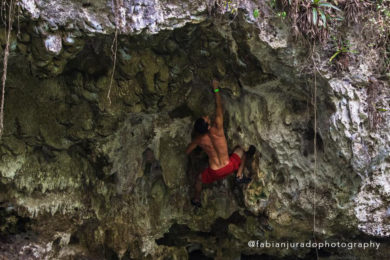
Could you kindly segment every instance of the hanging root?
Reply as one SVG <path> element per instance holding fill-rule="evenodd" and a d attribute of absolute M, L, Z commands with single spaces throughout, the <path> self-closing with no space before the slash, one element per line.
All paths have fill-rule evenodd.
<path fill-rule="evenodd" d="M 6 29 L 6 45 L 4 53 L 3 64 L 2 85 L 1 101 L 0 108 L 0 139 L 2 135 L 4 127 L 4 113 L 5 91 L 5 87 L 7 75 L 7 70 L 9 53 L 10 39 L 12 29 L 12 25 L 14 16 L 14 11 L 16 4 L 16 0 L 14 3 L 14 0 L 10 0 L 8 8 L 8 18 L 6 12 L 2 12 L 4 19 L 9 24 L 5 27 Z M 6 6 L 5 2 L 2 2 L 2 5 Z"/>
<path fill-rule="evenodd" d="M 317 242 L 316 239 L 315 233 L 316 225 L 316 207 L 315 202 L 317 190 L 316 182 L 317 168 L 317 80 L 316 78 L 317 68 L 314 60 L 313 59 L 315 69 L 314 74 L 314 141 L 313 139 L 314 145 L 314 187 L 313 212 L 314 210 L 313 219 L 313 231 L 314 241 Z M 318 249 L 316 247 L 316 251 L 317 259 L 319 259 L 318 253 Z"/>
<path fill-rule="evenodd" d="M 111 51 L 113 63 L 113 68 L 110 79 L 109 89 L 107 94 L 107 98 L 109 102 L 109 105 L 111 105 L 111 98 L 110 96 L 116 68 L 117 53 L 118 45 L 118 35 L 120 28 L 121 22 L 121 18 L 119 14 L 119 10 L 120 6 L 124 3 L 120 0 L 112 0 L 112 4 L 114 9 L 115 23 L 115 29 L 114 38 L 111 47 Z"/>
<path fill-rule="evenodd" d="M 110 105 L 111 105 L 111 96 L 110 98 L 112 86 L 113 83 L 116 66 L 117 52 L 118 38 L 117 40 L 118 35 L 118 31 L 116 27 L 113 42 L 111 48 L 113 63 L 113 68 L 110 79 L 109 89 L 107 95 L 108 100 Z"/>

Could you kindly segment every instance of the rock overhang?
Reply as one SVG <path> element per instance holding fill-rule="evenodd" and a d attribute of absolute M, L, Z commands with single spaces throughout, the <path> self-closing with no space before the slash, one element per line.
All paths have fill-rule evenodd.
<path fill-rule="evenodd" d="M 312 195 L 317 184 L 318 211 L 326 216 L 318 218 L 318 228 L 324 236 L 333 234 L 340 229 L 354 230 L 358 224 L 354 219 L 352 198 L 358 191 L 370 160 L 366 160 L 367 152 L 364 145 L 358 145 L 366 134 L 360 124 L 364 122 L 363 112 L 364 91 L 355 90 L 347 81 L 328 80 L 319 76 L 319 110 L 317 136 L 313 132 L 312 81 L 306 85 L 293 66 L 299 66 L 304 50 L 289 46 L 283 27 L 274 26 L 278 36 L 268 35 L 253 24 L 239 16 L 233 21 L 213 25 L 207 20 L 196 25 L 189 24 L 171 31 L 161 31 L 157 34 L 143 33 L 130 37 L 123 35 L 119 37 L 118 65 L 112 94 L 113 104 L 109 107 L 105 101 L 109 75 L 111 39 L 98 31 L 88 31 L 87 37 L 66 32 L 59 42 L 59 26 L 56 33 L 37 34 L 24 37 L 26 46 L 35 41 L 38 47 L 31 50 L 37 69 L 37 74 L 60 83 L 32 81 L 38 86 L 43 86 L 45 94 L 35 89 L 29 95 L 40 97 L 41 104 L 31 104 L 28 109 L 35 113 L 53 110 L 59 102 L 65 104 L 45 117 L 35 117 L 18 108 L 18 98 L 25 101 L 22 91 L 10 90 L 16 97 L 11 98 L 10 121 L 13 129 L 5 139 L 6 152 L 17 157 L 13 162 L 18 168 L 30 156 L 23 170 L 31 176 L 6 170 L 13 165 L 4 164 L 2 178 L 13 179 L 20 190 L 42 193 L 30 200 L 17 193 L 17 203 L 35 213 L 32 217 L 46 212 L 78 215 L 77 211 L 94 211 L 93 224 L 86 224 L 85 233 L 100 225 L 99 230 L 93 237 L 79 235 L 84 244 L 96 246 L 93 241 L 105 241 L 117 252 L 126 251 L 127 244 L 120 230 L 125 230 L 133 236 L 146 235 L 142 242 L 142 250 L 134 255 L 161 252 L 155 241 L 177 220 L 195 230 L 207 230 L 213 223 L 213 218 L 227 218 L 234 212 L 246 209 L 259 216 L 268 216 L 277 236 L 286 236 L 285 227 L 297 226 L 303 229 L 290 234 L 295 238 L 308 236 L 311 229 Z M 230 181 L 205 190 L 206 209 L 198 218 L 175 211 L 181 207 L 188 207 L 187 195 L 192 183 L 182 173 L 189 168 L 200 170 L 194 163 L 187 165 L 179 152 L 190 138 L 191 119 L 213 110 L 212 96 L 207 90 L 207 78 L 222 77 L 223 98 L 225 102 L 228 140 L 231 147 L 238 143 L 246 146 L 256 144 L 258 148 L 257 158 L 251 168 L 255 181 L 243 190 L 244 204 L 234 187 L 231 193 Z M 236 238 L 245 239 L 242 233 L 253 231 L 248 225 L 236 225 L 228 230 Z M 323 144 L 319 151 L 319 171 L 313 176 L 314 139 Z M 82 200 L 67 201 L 64 193 L 45 198 L 45 193 L 56 191 L 73 191 Z M 368 225 L 359 228 L 372 233 L 378 230 L 358 212 L 357 217 Z M 111 216 L 117 213 L 132 219 L 142 216 L 143 220 L 133 224 Z M 95 199 L 82 197 L 78 191 L 88 186 Z M 153 151 L 153 160 L 148 167 L 143 155 L 148 149 Z M 383 207 L 371 217 L 380 219 L 386 210 L 384 200 Z M 32 120 L 40 123 L 43 127 L 27 126 Z M 58 198 L 58 205 L 48 202 L 53 196 Z M 229 246 L 240 248 L 239 239 Z M 205 216 L 212 217 L 207 223 L 200 223 Z M 260 223 L 255 232 L 259 232 L 266 227 Z M 57 170 L 71 166 L 73 172 Z M 171 196 L 177 197 L 175 203 L 169 204 Z M 200 243 L 207 249 L 207 240 Z M 59 53 L 56 43 L 62 43 Z M 96 224 L 97 219 L 108 224 Z M 333 222 L 341 215 L 340 223 Z M 228 192 L 228 200 L 221 195 Z M 121 197 L 132 194 L 128 200 Z M 118 205 L 109 207 L 114 201 Z M 95 69 L 96 64 L 104 65 Z"/>

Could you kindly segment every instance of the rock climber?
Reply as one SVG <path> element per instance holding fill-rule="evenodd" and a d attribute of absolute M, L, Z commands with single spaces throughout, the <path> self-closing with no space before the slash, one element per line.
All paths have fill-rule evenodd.
<path fill-rule="evenodd" d="M 234 149 L 233 153 L 229 156 L 227 143 L 223 127 L 223 111 L 218 81 L 214 79 L 212 82 L 213 91 L 215 95 L 216 109 L 215 121 L 213 123 L 208 116 L 204 116 L 196 120 L 194 126 L 195 135 L 192 142 L 188 146 L 185 153 L 188 155 L 198 146 L 204 150 L 208 156 L 209 166 L 201 173 L 197 177 L 195 185 L 195 196 L 191 200 L 192 204 L 197 207 L 201 207 L 200 196 L 202 188 L 202 183 L 207 184 L 222 179 L 236 171 L 236 182 L 240 184 L 249 183 L 251 178 L 242 176 L 245 162 L 247 156 L 252 156 L 255 151 L 255 147 L 251 146 L 247 152 L 246 152 L 239 146 Z"/>

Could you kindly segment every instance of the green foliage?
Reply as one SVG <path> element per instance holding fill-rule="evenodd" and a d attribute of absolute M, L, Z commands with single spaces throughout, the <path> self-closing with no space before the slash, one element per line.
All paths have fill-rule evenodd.
<path fill-rule="evenodd" d="M 328 28 L 330 24 L 343 19 L 340 15 L 342 11 L 337 5 L 337 1 L 315 0 L 281 0 L 282 9 L 286 12 L 286 16 L 291 20 L 295 35 L 301 34 L 312 40 L 318 40 L 322 41 L 326 39 L 328 34 Z"/>
<path fill-rule="evenodd" d="M 256 8 L 253 12 L 253 16 L 256 20 L 259 16 L 259 10 L 257 9 Z"/>
<path fill-rule="evenodd" d="M 277 5 L 277 0 L 270 0 L 268 3 L 269 7 L 274 10 L 277 17 L 284 19 L 287 17 L 287 12 L 282 10 L 278 10 Z"/>
<path fill-rule="evenodd" d="M 313 15 L 312 16 L 313 24 L 316 25 L 317 25 L 318 17 L 318 15 L 320 15 L 322 22 L 320 25 L 326 27 L 327 21 L 326 8 L 330 8 L 341 12 L 341 10 L 335 6 L 330 3 L 322 1 L 323 0 L 312 0 L 312 11 Z"/>
<path fill-rule="evenodd" d="M 377 49 L 381 54 L 377 69 L 378 74 L 385 74 L 389 72 L 390 68 L 390 38 L 389 40 L 390 32 L 390 0 L 376 0 L 376 1 L 365 3 L 365 7 L 364 10 L 360 9 L 361 20 L 369 21 L 366 22 L 362 31 L 362 34 L 367 40 L 370 44 L 369 47 Z M 355 6 L 362 5 L 355 3 Z"/>
<path fill-rule="evenodd" d="M 380 53 L 381 53 L 379 62 L 377 65 L 377 74 L 386 74 L 390 69 L 390 42 L 389 38 L 390 34 L 390 0 L 344 0 L 343 9 L 345 13 L 347 25 L 354 24 L 364 25 L 361 31 L 361 35 L 366 39 L 367 43 L 361 47 L 363 48 L 376 49 Z"/>
<path fill-rule="evenodd" d="M 273 9 L 276 9 L 276 0 L 270 0 L 269 2 L 269 6 Z"/>
<path fill-rule="evenodd" d="M 372 20 L 375 25 L 376 29 L 379 33 L 378 34 L 378 46 L 383 52 L 381 63 L 379 67 L 379 72 L 388 74 L 390 69 L 390 41 L 389 37 L 390 33 L 390 0 L 378 0 L 376 7 L 377 16 Z"/>
<path fill-rule="evenodd" d="M 285 19 L 287 15 L 287 14 L 284 10 L 283 12 L 279 12 L 278 11 L 277 16 L 283 18 L 281 19 Z"/>
<path fill-rule="evenodd" d="M 349 41 L 340 41 L 342 42 L 338 44 L 336 52 L 333 54 L 329 60 L 329 62 L 331 62 L 337 57 L 341 54 L 353 53 L 357 53 L 357 51 L 349 49 L 351 45 L 350 45 Z"/>
<path fill-rule="evenodd" d="M 385 36 L 384 34 L 388 33 L 390 24 L 390 0 L 378 0 L 376 5 L 374 9 L 375 11 L 374 15 L 369 18 L 370 22 L 375 25 L 376 29 L 380 32 L 380 36 Z"/>
<path fill-rule="evenodd" d="M 310 9 L 311 7 L 312 13 L 312 21 L 313 25 L 317 26 L 322 26 L 326 28 L 329 19 L 342 19 L 342 17 L 337 17 L 331 16 L 331 12 L 330 11 L 331 9 L 335 10 L 339 12 L 342 12 L 339 8 L 332 4 L 323 0 L 311 0 Z M 321 23 L 318 22 L 319 18 L 320 16 L 321 22 Z"/>
<path fill-rule="evenodd" d="M 222 5 L 225 9 L 225 12 L 228 12 L 232 14 L 236 14 L 238 10 L 238 5 L 237 1 L 228 0 L 224 0 L 222 1 Z"/>

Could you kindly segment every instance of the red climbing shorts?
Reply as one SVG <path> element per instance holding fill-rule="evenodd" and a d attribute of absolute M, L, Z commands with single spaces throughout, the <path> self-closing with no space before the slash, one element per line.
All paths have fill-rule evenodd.
<path fill-rule="evenodd" d="M 225 166 L 224 167 L 217 170 L 210 169 L 209 167 L 202 172 L 202 183 L 207 184 L 222 179 L 228 175 L 232 173 L 238 169 L 241 163 L 241 159 L 240 158 L 237 154 L 233 153 L 230 157 L 229 159 L 229 163 Z"/>

